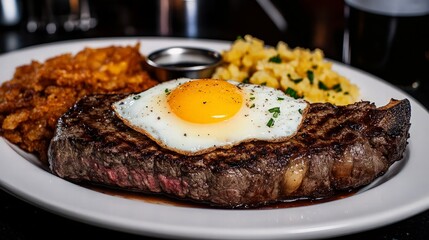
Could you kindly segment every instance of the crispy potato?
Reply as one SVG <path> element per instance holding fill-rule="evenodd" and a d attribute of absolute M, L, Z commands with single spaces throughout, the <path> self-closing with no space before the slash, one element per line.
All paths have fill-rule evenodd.
<path fill-rule="evenodd" d="M 151 78 L 143 66 L 144 57 L 139 52 L 139 44 L 132 46 L 121 47 L 113 46 L 98 49 L 86 48 L 75 55 L 65 54 L 53 57 L 42 63 L 34 61 L 27 65 L 18 67 L 12 79 L 2 84 L 0 88 L 0 134 L 11 142 L 16 144 L 24 150 L 36 154 L 45 163 L 47 159 L 47 150 L 55 129 L 58 118 L 70 108 L 82 96 L 95 93 L 124 93 L 139 92 L 154 86 L 157 82 Z"/>

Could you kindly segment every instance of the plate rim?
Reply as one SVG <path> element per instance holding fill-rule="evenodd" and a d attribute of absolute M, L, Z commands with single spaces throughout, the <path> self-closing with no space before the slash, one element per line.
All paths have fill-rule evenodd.
<path fill-rule="evenodd" d="M 290 230 L 286 233 L 284 228 L 270 228 L 270 233 L 266 233 L 266 229 L 248 229 L 242 225 L 243 229 L 235 228 L 224 228 L 222 233 L 212 236 L 213 228 L 202 228 L 195 230 L 171 227 L 169 232 L 160 232 L 163 226 L 139 226 L 136 222 L 129 226 L 110 220 L 104 220 L 96 214 L 88 216 L 76 210 L 67 209 L 62 205 L 49 202 L 26 191 L 21 187 L 17 188 L 16 183 L 11 183 L 9 179 L 1 177 L 2 170 L 0 169 L 0 187 L 9 193 L 31 204 L 61 216 L 93 225 L 125 232 L 144 235 L 169 237 L 214 238 L 224 237 L 231 238 L 278 238 L 314 238 L 338 236 L 376 228 L 402 220 L 429 208 L 429 191 L 425 198 L 415 202 L 411 205 L 403 206 L 395 211 L 384 212 L 383 216 L 372 216 L 363 227 L 361 222 L 352 221 L 347 224 L 342 224 L 337 221 L 335 226 L 327 226 L 323 224 L 313 224 L 313 230 L 304 229 Z M 77 39 L 31 46 L 7 53 L 0 54 L 0 63 L 8 57 L 35 51 L 46 48 L 88 43 L 107 43 L 127 41 L 138 41 L 142 43 L 148 41 L 185 42 L 190 44 L 194 43 L 227 45 L 232 42 L 222 40 L 210 39 L 198 39 L 155 37 L 115 37 L 107 38 Z M 401 91 L 385 81 L 363 71 L 329 59 L 333 62 L 335 68 L 342 69 L 346 68 L 351 71 L 378 81 L 378 84 L 385 86 L 392 91 L 407 97 L 412 104 L 413 109 L 423 113 L 424 118 L 428 118 L 429 114 L 422 104 L 417 101 L 411 96 Z M 297 215 L 297 210 L 290 211 L 285 209 L 257 210 L 221 210 L 205 209 L 201 211 L 212 215 L 215 211 L 229 216 L 242 215 L 253 217 L 262 211 L 269 211 L 271 215 L 276 215 L 280 212 L 292 212 Z M 56 184 L 67 186 L 73 189 L 77 188 L 89 194 L 85 191 L 91 191 L 90 196 L 96 194 L 98 198 L 101 193 L 97 193 L 74 184 L 58 178 L 50 182 L 50 184 Z M 9 147 L 5 153 L 5 157 L 18 158 L 23 158 Z M 15 167 L 37 168 L 37 166 L 27 161 L 23 161 Z M 339 205 L 344 205 L 344 201 L 349 201 L 350 197 L 345 200 L 335 200 L 335 204 L 327 202 L 324 206 Z M 130 200 L 123 199 L 117 202 L 117 197 L 102 195 L 102 198 L 115 198 L 115 202 L 131 204 Z M 189 212 L 199 214 L 196 210 L 180 208 L 178 212 L 186 215 Z M 324 203 L 304 208 L 317 211 Z M 0 142 L 0 149 L 9 146 L 3 138 Z M 168 209 L 172 206 L 149 206 L 156 209 Z M 380 185 L 384 189 L 397 181 L 388 181 L 387 185 Z M 357 194 L 358 199 L 365 198 L 368 193 Z M 413 147 L 414 139 L 410 139 L 407 149 Z M 51 174 L 49 177 L 57 177 L 48 172 L 44 172 L 39 175 Z M 2 158 L 0 166 L 4 166 L 6 159 Z M 45 182 L 47 176 L 40 176 Z M 8 79 L 0 79 L 1 83 Z M 423 130 L 429 132 L 428 127 Z M 246 230 L 246 233 L 239 232 Z"/>

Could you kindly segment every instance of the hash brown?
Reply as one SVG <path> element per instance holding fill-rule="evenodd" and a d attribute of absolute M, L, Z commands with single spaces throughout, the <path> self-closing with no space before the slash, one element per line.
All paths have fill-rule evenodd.
<path fill-rule="evenodd" d="M 134 46 L 111 46 L 103 48 L 86 48 L 74 55 L 70 54 L 63 54 L 49 59 L 42 63 L 34 60 L 29 64 L 18 67 L 12 79 L 2 84 L 0 88 L 0 134 L 24 150 L 37 155 L 42 162 L 46 162 L 49 143 L 53 135 L 58 118 L 64 113 L 79 99 L 87 94 L 98 93 L 123 93 L 140 92 L 157 84 L 155 80 L 151 78 L 143 66 L 144 58 L 139 52 L 140 45 L 138 43 Z"/>

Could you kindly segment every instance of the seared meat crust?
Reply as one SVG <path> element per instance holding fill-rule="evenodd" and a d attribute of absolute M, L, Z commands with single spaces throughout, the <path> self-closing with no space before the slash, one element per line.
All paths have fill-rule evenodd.
<path fill-rule="evenodd" d="M 111 107 L 112 102 L 122 99 L 125 95 L 92 95 L 82 99 L 60 119 L 49 149 L 50 168 L 54 174 L 74 182 L 87 182 L 134 191 L 150 193 L 162 193 L 173 197 L 201 202 L 223 207 L 242 207 L 257 206 L 275 202 L 299 198 L 322 198 L 367 185 L 386 172 L 391 165 L 403 157 L 409 135 L 411 108 L 408 100 L 391 100 L 387 106 L 377 108 L 373 103 L 361 102 L 346 106 L 336 106 L 326 103 L 311 104 L 302 126 L 294 137 L 287 142 L 273 143 L 259 141 L 244 143 L 226 150 L 218 150 L 198 156 L 185 156 L 162 148 L 145 136 L 131 129 L 116 117 Z"/>

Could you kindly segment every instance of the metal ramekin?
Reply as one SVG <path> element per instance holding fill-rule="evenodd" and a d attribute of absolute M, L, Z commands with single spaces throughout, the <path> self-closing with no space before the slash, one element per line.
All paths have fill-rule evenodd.
<path fill-rule="evenodd" d="M 195 79 L 200 78 L 210 78 L 217 65 L 221 64 L 222 58 L 221 54 L 215 51 L 201 48 L 185 47 L 170 47 L 168 48 L 161 49 L 151 53 L 147 57 L 147 63 L 160 82 L 183 77 Z"/>

